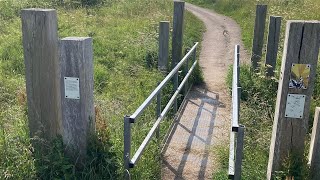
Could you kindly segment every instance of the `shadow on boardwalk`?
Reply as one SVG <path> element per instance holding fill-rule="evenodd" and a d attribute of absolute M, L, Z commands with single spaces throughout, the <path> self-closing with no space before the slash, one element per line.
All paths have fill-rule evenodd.
<path fill-rule="evenodd" d="M 212 166 L 212 161 L 209 157 L 210 150 L 213 144 L 214 129 L 216 121 L 218 108 L 225 108 L 225 105 L 219 101 L 219 94 L 209 91 L 204 87 L 194 87 L 188 95 L 181 109 L 181 114 L 177 119 L 175 124 L 169 136 L 163 152 L 163 171 L 162 175 L 163 179 L 207 179 L 211 177 L 211 170 L 209 170 Z"/>

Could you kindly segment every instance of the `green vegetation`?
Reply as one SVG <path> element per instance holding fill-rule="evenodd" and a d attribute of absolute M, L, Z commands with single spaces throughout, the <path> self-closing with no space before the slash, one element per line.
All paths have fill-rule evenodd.
<path fill-rule="evenodd" d="M 132 0 L 128 1 L 116 0 L 56 0 L 52 1 L 46 0 L 25 0 L 17 1 L 5 0 L 0 2 L 0 179 L 122 179 L 123 169 L 122 165 L 123 147 L 123 116 L 132 113 L 136 109 L 163 78 L 162 74 L 158 72 L 156 68 L 157 54 L 158 22 L 162 20 L 172 20 L 173 4 L 171 0 Z M 64 155 L 60 137 L 52 142 L 44 142 L 38 139 L 47 150 L 45 155 L 34 152 L 29 137 L 27 115 L 23 55 L 21 32 L 20 9 L 30 7 L 55 8 L 58 14 L 59 37 L 74 36 L 89 36 L 94 38 L 94 67 L 97 132 L 90 145 L 87 163 L 82 170 L 76 169 Z M 159 157 L 158 143 L 155 139 L 150 144 L 139 162 L 132 172 L 132 179 L 159 179 L 160 165 L 157 157 Z M 155 104 L 152 104 L 133 127 L 132 134 L 133 145 L 132 151 L 136 150 L 151 127 L 155 118 Z M 185 20 L 184 49 L 192 46 L 195 41 L 201 40 L 202 31 L 204 27 L 202 23 L 188 12 Z M 161 133 L 163 137 L 169 122 L 165 121 L 161 126 Z M 201 74 L 199 69 L 193 79 L 197 82 L 201 81 Z M 164 91 L 171 92 L 170 84 Z M 164 101 L 169 97 L 165 96 Z"/>
<path fill-rule="evenodd" d="M 241 84 L 242 88 L 241 117 L 241 123 L 246 126 L 245 143 L 242 179 L 265 179 L 267 167 L 274 112 L 275 101 L 278 83 L 277 82 L 282 56 L 286 23 L 287 20 L 320 20 L 320 1 L 316 0 L 286 0 L 282 1 L 272 0 L 189 0 L 187 1 L 208 8 L 212 8 L 219 13 L 229 16 L 236 20 L 241 27 L 242 31 L 242 39 L 246 48 L 250 51 L 252 43 L 255 13 L 255 8 L 256 4 L 268 4 L 268 15 L 282 16 L 283 18 L 278 57 L 276 79 L 266 79 L 262 73 L 256 74 L 251 73 L 247 65 L 241 66 Z M 288 160 L 283 166 L 283 171 L 279 173 L 279 179 L 289 175 L 295 176 L 295 179 L 308 179 L 307 170 L 305 165 L 297 164 L 293 161 Z M 317 80 L 312 100 L 309 124 L 310 127 L 312 124 L 315 106 L 320 104 L 320 84 L 318 77 Z M 222 166 L 226 162 L 221 161 L 222 167 L 221 171 L 214 175 L 214 179 L 226 179 L 227 177 L 221 177 L 222 172 L 226 172 L 227 166 Z M 232 70 L 230 69 L 227 82 L 231 88 L 231 76 Z M 226 159 L 227 153 L 221 153 L 221 160 Z M 319 67 L 317 77 L 320 75 Z M 266 26 L 266 36 L 268 27 Z M 306 145 L 306 149 L 310 148 Z M 241 61 L 245 61 L 243 58 Z"/>

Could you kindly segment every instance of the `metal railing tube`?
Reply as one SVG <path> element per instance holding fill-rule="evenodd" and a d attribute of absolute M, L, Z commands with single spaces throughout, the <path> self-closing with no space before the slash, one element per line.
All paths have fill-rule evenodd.
<path fill-rule="evenodd" d="M 156 117 L 159 118 L 161 114 L 161 90 L 157 95 L 157 102 L 156 113 Z M 160 137 L 160 124 L 159 127 L 157 128 L 157 132 L 156 136 L 158 140 Z"/>
<path fill-rule="evenodd" d="M 150 141 L 156 130 L 160 124 L 161 120 L 163 120 L 163 119 L 170 109 L 171 106 L 173 105 L 174 101 L 177 97 L 190 76 L 196 65 L 197 61 L 195 61 L 193 65 L 190 69 L 185 77 L 179 86 L 174 94 L 171 98 L 166 106 L 162 112 L 159 118 L 158 118 L 153 126 L 144 140 L 134 155 L 131 161 L 133 165 L 139 160 L 143 152 Z"/>
<path fill-rule="evenodd" d="M 187 58 L 185 66 L 185 75 L 188 73 L 189 69 L 189 58 Z M 184 96 L 186 96 L 188 91 L 188 81 L 187 81 L 184 87 Z"/>
<path fill-rule="evenodd" d="M 194 63 L 185 77 L 181 83 L 177 90 L 169 101 L 168 103 L 161 114 L 161 116 L 165 117 L 164 116 L 166 115 L 173 103 L 175 98 L 179 95 L 179 93 L 182 89 L 182 88 L 188 79 L 195 67 L 198 61 L 195 61 Z"/>
<path fill-rule="evenodd" d="M 240 125 L 239 126 L 240 102 L 241 89 L 240 84 L 240 46 L 236 44 L 234 54 L 233 70 L 232 83 L 232 128 L 230 134 L 230 138 L 229 161 L 229 166 L 228 171 L 229 179 L 240 179 L 241 175 L 242 154 L 243 148 L 244 127 Z"/>
<path fill-rule="evenodd" d="M 233 67 L 233 71 L 232 90 L 232 105 L 233 103 L 232 110 L 232 131 L 237 131 L 239 126 L 238 120 L 239 118 L 239 93 L 238 89 L 239 81 L 239 45 L 236 45 L 235 48 L 235 54 Z"/>
<path fill-rule="evenodd" d="M 187 58 L 191 55 L 194 50 L 198 45 L 200 43 L 196 42 L 194 46 L 191 49 L 183 58 L 175 67 L 166 77 L 156 88 L 149 96 L 140 106 L 129 118 L 134 120 L 140 116 L 141 114 L 151 102 L 154 98 L 160 91 L 169 81 L 174 75 L 174 74 L 178 72 L 179 68 L 183 65 Z"/>

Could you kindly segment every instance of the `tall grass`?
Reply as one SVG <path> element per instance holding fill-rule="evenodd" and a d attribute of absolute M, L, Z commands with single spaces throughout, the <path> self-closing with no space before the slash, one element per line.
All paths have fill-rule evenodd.
<path fill-rule="evenodd" d="M 132 113 L 144 100 L 162 79 L 163 75 L 156 68 L 158 43 L 158 22 L 162 20 L 172 20 L 173 2 L 169 0 L 133 0 L 129 1 L 117 0 L 99 0 L 91 1 L 83 0 L 79 1 L 63 0 L 48 1 L 32 0 L 12 1 L 0 1 L 0 151 L 0 179 L 122 179 L 123 169 L 123 116 Z M 45 155 L 35 153 L 29 138 L 25 88 L 23 53 L 21 38 L 21 22 L 19 16 L 21 9 L 30 7 L 55 8 L 58 14 L 58 29 L 60 37 L 73 36 L 93 36 L 94 56 L 95 101 L 96 109 L 97 133 L 90 143 L 87 162 L 83 169 L 79 170 L 64 156 L 62 143 L 60 137 L 52 142 L 44 142 L 40 139 L 33 139 L 40 142 L 49 149 Z M 155 139 L 150 144 L 139 162 L 132 172 L 132 179 L 159 179 L 160 171 L 159 157 L 158 143 Z M 155 119 L 155 104 L 153 103 L 133 126 L 132 137 L 133 142 L 132 151 L 136 150 L 151 127 Z M 204 25 L 191 14 L 187 13 L 186 18 L 184 40 L 184 49 L 192 46 L 195 41 L 200 41 Z M 168 99 L 171 92 L 170 84 L 163 92 L 164 99 Z M 163 136 L 170 121 L 163 121 L 161 132 Z"/>

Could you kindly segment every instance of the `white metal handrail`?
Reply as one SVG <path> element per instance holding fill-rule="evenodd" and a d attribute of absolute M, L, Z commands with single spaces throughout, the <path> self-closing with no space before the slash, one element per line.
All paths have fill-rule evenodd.
<path fill-rule="evenodd" d="M 244 131 L 245 127 L 239 124 L 240 99 L 241 95 L 240 78 L 240 46 L 236 44 L 235 49 L 233 68 L 232 91 L 232 125 L 230 133 L 229 164 L 228 172 L 229 178 L 230 179 L 240 180 L 241 178 L 241 169 L 243 153 L 243 149 Z"/>
<path fill-rule="evenodd" d="M 185 85 L 196 66 L 198 62 L 196 59 L 196 49 L 199 43 L 197 41 L 194 46 L 190 50 L 175 67 L 162 81 L 149 96 L 139 107 L 131 116 L 125 116 L 124 119 L 124 165 L 125 169 L 129 174 L 130 168 L 133 168 L 140 158 L 151 139 L 154 135 L 156 131 L 159 127 L 160 123 L 164 118 L 169 111 L 174 102 L 177 98 L 182 89 Z M 137 119 L 150 104 L 153 99 L 159 95 L 164 87 L 186 62 L 187 66 L 187 73 L 179 86 L 172 96 L 162 112 L 158 108 L 157 110 L 159 114 L 156 121 L 138 149 L 135 153 L 133 157 L 130 156 L 131 152 L 131 124 L 135 123 Z M 188 69 L 188 58 L 193 55 L 194 62 L 190 69 Z M 162 100 L 158 99 L 158 103 Z M 124 178 L 128 179 L 127 177 Z"/>

